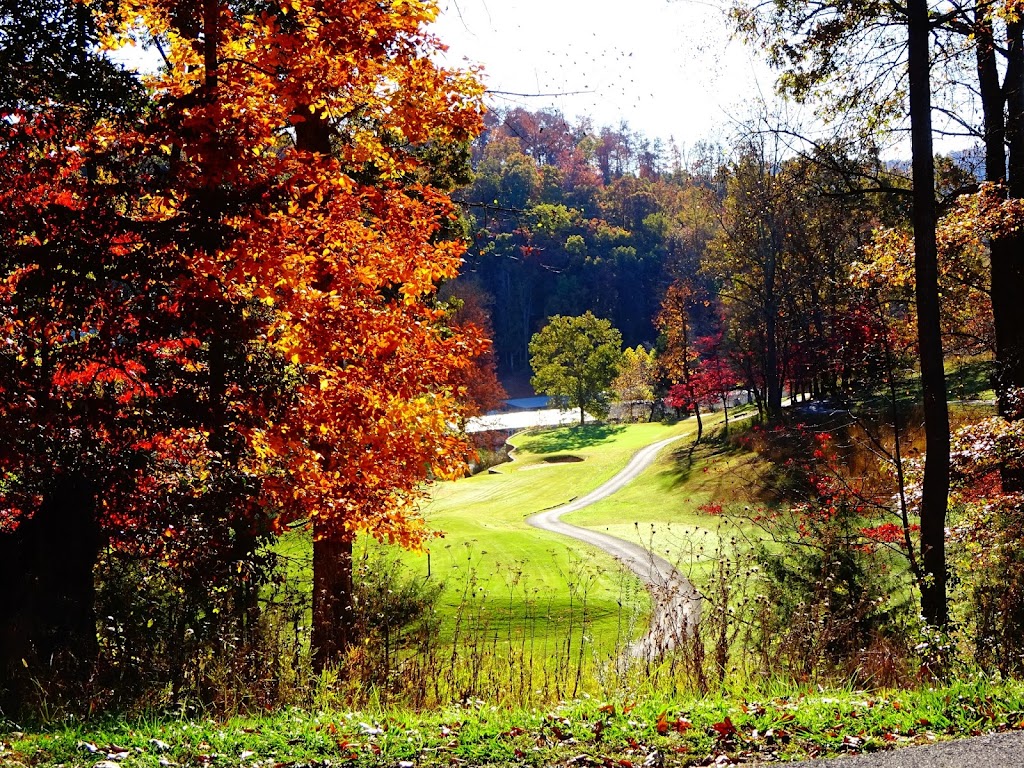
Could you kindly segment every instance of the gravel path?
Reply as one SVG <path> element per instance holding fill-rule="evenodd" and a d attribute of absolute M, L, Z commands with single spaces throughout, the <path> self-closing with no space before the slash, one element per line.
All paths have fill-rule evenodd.
<path fill-rule="evenodd" d="M 638 544 L 564 522 L 560 519 L 562 515 L 582 509 L 613 494 L 629 483 L 654 462 L 662 449 L 685 436 L 680 435 L 646 446 L 636 453 L 625 468 L 608 481 L 587 495 L 563 505 L 531 515 L 526 522 L 533 527 L 565 535 L 592 545 L 614 556 L 640 578 L 651 593 L 652 601 L 651 625 L 645 636 L 630 645 L 629 654 L 634 657 L 652 659 L 676 645 L 696 623 L 700 616 L 701 597 L 695 588 L 671 563 Z"/>

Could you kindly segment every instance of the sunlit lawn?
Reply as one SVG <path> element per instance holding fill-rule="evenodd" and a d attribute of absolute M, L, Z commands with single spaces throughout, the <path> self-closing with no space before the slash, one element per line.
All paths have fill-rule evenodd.
<path fill-rule="evenodd" d="M 640 448 L 668 437 L 681 435 L 636 481 L 605 500 L 566 517 L 566 521 L 650 546 L 701 583 L 720 546 L 719 537 L 754 535 L 748 527 L 739 527 L 726 515 L 713 515 L 699 507 L 714 502 L 740 506 L 755 497 L 761 465 L 748 453 L 733 449 L 713 436 L 721 428 L 721 415 L 705 415 L 705 440 L 693 451 L 694 419 L 671 425 L 656 423 L 560 427 L 514 435 L 514 460 L 472 477 L 434 485 L 422 511 L 431 528 L 439 532 L 426 553 L 405 553 L 393 548 L 382 548 L 400 557 L 411 577 L 441 580 L 445 585 L 440 607 L 443 639 L 472 632 L 497 644 L 520 644 L 527 640 L 542 654 L 568 653 L 567 642 L 578 650 L 579 637 L 587 637 L 590 653 L 602 658 L 645 630 L 650 600 L 640 583 L 610 556 L 576 540 L 534 529 L 524 522 L 531 515 L 586 494 L 617 474 Z M 293 534 L 280 544 L 278 552 L 295 557 L 298 569 L 309 548 L 307 534 Z M 356 546 L 357 557 L 381 548 L 366 539 Z"/>
<path fill-rule="evenodd" d="M 741 550 L 760 535 L 758 531 L 732 512 L 743 512 L 756 504 L 765 464 L 753 454 L 732 447 L 720 439 L 722 414 L 705 415 L 705 438 L 696 446 L 688 439 L 663 451 L 654 464 L 632 483 L 607 499 L 563 517 L 566 522 L 604 532 L 645 546 L 673 563 L 696 583 L 702 583 L 720 551 L 731 552 L 734 539 Z M 722 513 L 716 514 L 715 505 L 721 506 Z"/>
<path fill-rule="evenodd" d="M 564 641 L 570 622 L 579 627 L 585 609 L 595 653 L 604 653 L 643 630 L 649 605 L 648 597 L 633 577 L 625 574 L 613 558 L 577 541 L 531 528 L 524 521 L 533 513 L 562 504 L 595 488 L 616 474 L 641 447 L 673 435 L 693 432 L 694 425 L 691 421 L 678 424 L 594 425 L 561 428 L 517 435 L 510 441 L 516 448 L 514 461 L 497 467 L 494 471 L 436 486 L 423 511 L 430 525 L 445 535 L 431 546 L 430 565 L 433 575 L 450 580 L 445 597 L 446 610 L 453 614 L 464 597 L 467 576 L 476 589 L 476 600 L 486 596 L 489 607 L 486 613 L 496 632 L 511 635 L 527 626 L 537 642 L 555 644 Z M 410 566 L 426 574 L 426 555 L 407 557 Z"/>

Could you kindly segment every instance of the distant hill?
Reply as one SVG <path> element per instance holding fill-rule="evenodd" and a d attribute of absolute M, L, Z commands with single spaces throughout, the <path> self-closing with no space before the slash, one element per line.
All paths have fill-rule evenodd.
<path fill-rule="evenodd" d="M 975 179 L 980 180 L 984 178 L 985 153 L 983 146 L 979 144 L 966 149 L 949 152 L 946 156 L 952 159 L 957 166 L 971 174 Z M 911 171 L 911 162 L 908 158 L 889 161 L 886 165 L 890 170 L 902 172 L 909 175 Z"/>

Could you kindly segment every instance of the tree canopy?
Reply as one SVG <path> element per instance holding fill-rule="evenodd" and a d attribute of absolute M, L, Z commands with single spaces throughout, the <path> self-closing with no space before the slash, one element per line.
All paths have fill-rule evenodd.
<path fill-rule="evenodd" d="M 531 383 L 536 391 L 560 399 L 569 407 L 580 409 L 580 424 L 584 423 L 586 410 L 597 416 L 607 415 L 609 405 L 609 390 L 618 372 L 622 355 L 622 337 L 618 330 L 612 327 L 610 322 L 588 312 L 578 317 L 553 316 L 541 331 L 534 335 L 529 345 L 531 367 L 534 373 Z"/>
<path fill-rule="evenodd" d="M 142 40 L 159 45 L 166 66 L 145 81 L 145 110 L 97 109 L 110 90 L 74 87 L 79 75 L 52 78 L 53 90 L 28 66 L 19 96 L 3 106 L 0 159 L 4 172 L 0 306 L 0 416 L 10 429 L 0 454 L 0 544 L 29 557 L 47 537 L 63 555 L 59 566 L 33 561 L 3 572 L 15 635 L 3 647 L 1 688 L 26 659 L 29 671 L 66 650 L 83 661 L 95 652 L 91 574 L 102 543 L 140 554 L 163 553 L 164 563 L 204 572 L 209 588 L 222 587 L 248 626 L 256 600 L 258 575 L 248 567 L 261 539 L 295 521 L 311 521 L 315 539 L 314 650 L 328 662 L 344 644 L 346 551 L 358 532 L 414 548 L 428 535 L 414 504 L 427 477 L 447 475 L 464 466 L 465 442 L 449 425 L 461 419 L 466 385 L 461 370 L 485 349 L 472 324 L 456 328 L 435 296 L 440 282 L 456 277 L 463 247 L 454 234 L 444 158 L 456 155 L 480 128 L 482 88 L 472 75 L 433 63 L 437 42 L 424 31 L 437 12 L 429 1 L 382 4 L 360 0 L 327 0 L 259 8 L 212 0 L 185 11 L 178 3 L 140 1 L 112 6 L 55 5 L 47 24 L 86 14 L 80 52 Z M 25 48 L 36 62 L 48 57 L 42 42 Z"/>

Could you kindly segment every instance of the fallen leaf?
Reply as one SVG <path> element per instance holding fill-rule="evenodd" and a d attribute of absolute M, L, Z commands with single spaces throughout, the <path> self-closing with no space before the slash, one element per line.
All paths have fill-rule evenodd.
<path fill-rule="evenodd" d="M 712 728 L 719 734 L 719 737 L 724 739 L 734 736 L 738 732 L 728 716 L 721 722 L 713 724 Z"/>
<path fill-rule="evenodd" d="M 656 724 L 656 729 L 658 733 L 663 735 L 667 733 L 669 726 L 668 722 L 666 718 L 666 713 L 664 710 L 658 717 Z"/>

